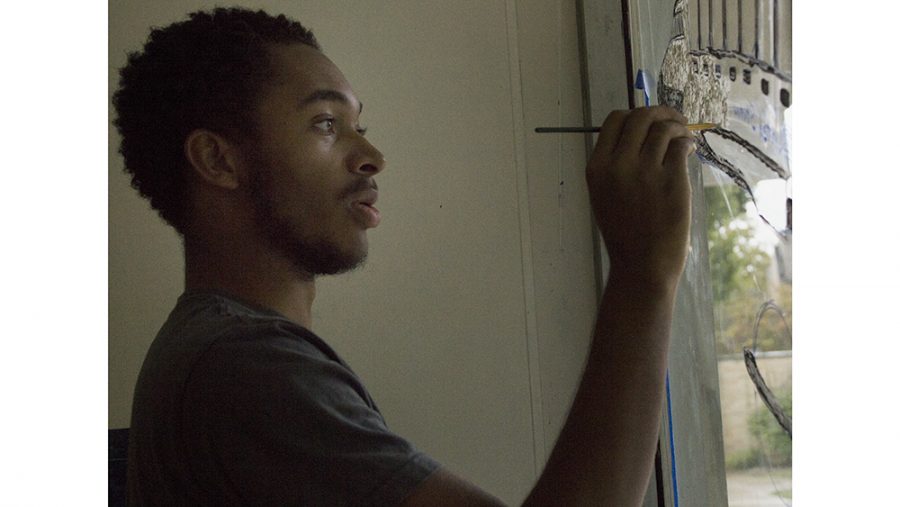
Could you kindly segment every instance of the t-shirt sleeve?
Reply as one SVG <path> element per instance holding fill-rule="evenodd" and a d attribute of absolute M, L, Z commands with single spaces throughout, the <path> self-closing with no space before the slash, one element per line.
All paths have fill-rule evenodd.
<path fill-rule="evenodd" d="M 220 501 L 248 505 L 397 505 L 440 465 L 409 443 L 389 430 L 357 377 L 347 368 L 289 330 L 266 326 L 238 339 L 219 340 L 197 360 L 185 389 L 183 418 L 185 443 L 197 481 L 223 485 Z"/>

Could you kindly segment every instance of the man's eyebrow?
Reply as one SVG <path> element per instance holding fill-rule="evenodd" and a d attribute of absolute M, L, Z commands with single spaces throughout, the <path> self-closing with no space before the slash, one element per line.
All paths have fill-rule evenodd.
<path fill-rule="evenodd" d="M 313 103 L 321 101 L 339 102 L 348 105 L 352 103 L 350 99 L 347 95 L 340 91 L 328 89 L 321 89 L 313 92 L 300 101 L 298 107 L 301 109 Z M 361 102 L 359 104 L 359 113 L 361 113 L 363 106 Z"/>

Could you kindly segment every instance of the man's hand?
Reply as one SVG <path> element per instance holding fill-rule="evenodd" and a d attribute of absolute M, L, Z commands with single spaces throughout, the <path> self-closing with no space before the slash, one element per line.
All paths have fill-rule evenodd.
<path fill-rule="evenodd" d="M 685 263 L 690 221 L 690 188 L 685 159 L 694 147 L 684 117 L 670 108 L 657 107 L 611 113 L 603 126 L 596 148 L 586 170 L 593 209 L 611 259 L 611 271 L 598 311 L 591 352 L 569 415 L 539 480 L 524 503 L 528 506 L 594 505 L 632 507 L 641 505 L 651 473 L 658 434 L 675 293 Z M 500 501 L 446 472 L 438 472 L 409 497 L 406 505 L 498 505 Z"/>
<path fill-rule="evenodd" d="M 586 175 L 593 211 L 610 257 L 611 270 L 622 276 L 639 279 L 649 283 L 676 283 L 682 272 L 686 257 L 691 217 L 690 205 L 691 195 L 686 158 L 694 149 L 693 139 L 686 127 L 686 119 L 674 109 L 657 106 L 626 111 L 615 111 L 609 114 L 603 125 L 593 154 L 587 166 Z"/>

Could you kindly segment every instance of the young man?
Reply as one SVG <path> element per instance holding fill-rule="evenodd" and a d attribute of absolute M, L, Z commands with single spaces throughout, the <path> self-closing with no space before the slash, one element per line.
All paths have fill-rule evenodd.
<path fill-rule="evenodd" d="M 321 51 L 313 35 L 295 21 L 239 9 L 218 9 L 153 32 L 142 53 L 131 54 L 114 98 L 125 163 L 135 186 L 184 238 L 187 287 L 149 350 L 135 390 L 129 453 L 128 490 L 133 505 L 499 505 L 498 499 L 459 478 L 388 429 L 376 406 L 354 373 L 310 327 L 316 275 L 340 273 L 359 265 L 367 254 L 366 230 L 379 225 L 375 176 L 386 167 L 382 154 L 367 141 L 358 123 L 362 105 L 343 75 Z M 586 172 L 594 212 L 610 256 L 610 275 L 598 313 L 593 345 L 583 378 L 567 422 L 540 478 L 526 501 L 527 505 L 639 505 L 653 463 L 675 290 L 685 262 L 690 218 L 690 189 L 685 161 L 693 146 L 682 115 L 666 107 L 614 112 L 606 120 Z"/>

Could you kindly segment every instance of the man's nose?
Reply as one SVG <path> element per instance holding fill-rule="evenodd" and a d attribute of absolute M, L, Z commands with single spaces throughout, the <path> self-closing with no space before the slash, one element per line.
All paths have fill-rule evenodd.
<path fill-rule="evenodd" d="M 382 153 L 377 149 L 364 137 L 359 136 L 359 144 L 353 155 L 349 161 L 350 165 L 349 169 L 353 172 L 367 176 L 373 176 L 381 172 L 385 168 L 386 162 Z"/>

